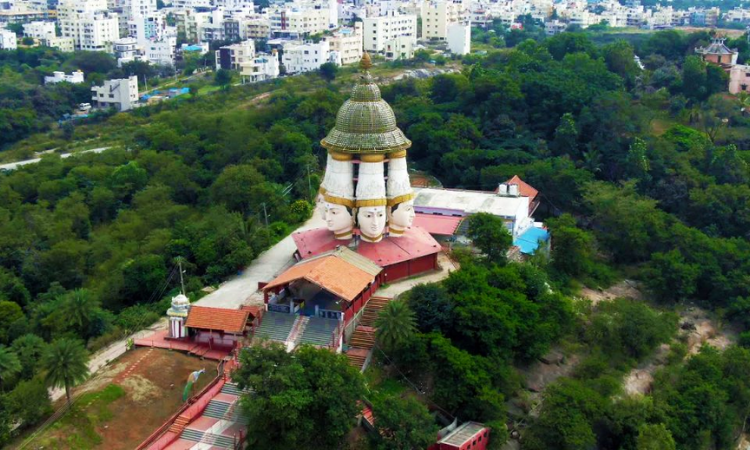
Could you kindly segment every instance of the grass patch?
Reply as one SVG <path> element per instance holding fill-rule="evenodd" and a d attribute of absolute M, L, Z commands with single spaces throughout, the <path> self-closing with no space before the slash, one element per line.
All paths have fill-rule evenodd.
<path fill-rule="evenodd" d="M 96 432 L 96 428 L 101 426 L 113 418 L 113 412 L 108 408 L 110 404 L 125 395 L 124 389 L 117 385 L 111 384 L 99 391 L 83 394 L 74 404 L 68 412 L 64 415 L 38 439 L 35 448 L 67 448 L 84 450 L 94 448 L 102 443 L 102 437 Z"/>
<path fill-rule="evenodd" d="M 382 364 L 378 361 L 373 361 L 373 364 L 370 364 L 364 374 L 369 391 L 368 396 L 371 401 L 393 396 L 402 396 L 408 388 L 403 382 L 398 379 L 388 376 Z"/>

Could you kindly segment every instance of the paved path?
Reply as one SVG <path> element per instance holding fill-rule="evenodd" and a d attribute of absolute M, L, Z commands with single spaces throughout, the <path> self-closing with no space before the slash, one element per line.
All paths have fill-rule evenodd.
<path fill-rule="evenodd" d="M 17 168 L 25 165 L 37 163 L 41 161 L 41 158 L 35 158 L 27 160 L 14 162 L 0 165 L 0 170 L 14 170 Z M 79 155 L 92 152 L 95 153 L 100 153 L 112 147 L 102 147 L 93 149 L 81 151 L 70 153 L 61 154 L 60 157 L 64 159 L 75 155 Z"/>
<path fill-rule="evenodd" d="M 270 281 L 284 269 L 292 265 L 294 261 L 292 256 L 296 248 L 291 234 L 258 256 L 241 275 L 220 285 L 219 289 L 197 301 L 196 305 L 211 307 L 236 308 L 243 304 L 247 299 L 258 291 L 258 282 L 265 282 Z M 316 214 L 295 231 L 324 227 L 326 223 Z M 262 302 L 262 298 L 258 294 L 254 300 Z"/>
<path fill-rule="evenodd" d="M 142 330 L 114 343 L 92 355 L 88 365 L 90 373 L 92 376 L 109 362 L 114 360 L 126 352 L 126 344 L 128 339 L 142 338 L 153 333 L 154 331 L 167 328 L 167 320 L 165 318 L 146 329 Z M 50 397 L 53 402 L 65 395 L 64 388 L 50 389 Z"/>

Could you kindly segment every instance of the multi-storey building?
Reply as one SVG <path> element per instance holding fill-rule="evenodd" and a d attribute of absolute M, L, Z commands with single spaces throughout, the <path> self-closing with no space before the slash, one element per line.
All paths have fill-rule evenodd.
<path fill-rule="evenodd" d="M 222 69 L 229 70 L 240 70 L 243 63 L 251 62 L 255 56 L 255 50 L 254 43 L 251 39 L 240 43 L 222 47 L 215 52 L 216 66 L 216 70 Z"/>
<path fill-rule="evenodd" d="M 243 83 L 251 82 L 252 83 L 277 78 L 280 73 L 280 66 L 278 56 L 275 52 L 270 55 L 266 54 L 260 54 L 256 56 L 250 61 L 245 62 L 241 64 L 240 73 L 241 79 Z"/>
<path fill-rule="evenodd" d="M 270 20 L 264 16 L 260 15 L 255 15 L 246 17 L 240 21 L 240 35 L 241 39 L 266 39 L 270 36 L 271 32 Z"/>
<path fill-rule="evenodd" d="M 204 24 L 210 23 L 211 17 L 211 13 L 207 12 L 199 12 L 192 9 L 185 9 L 174 12 L 174 15 L 178 34 L 182 34 L 187 42 L 200 42 L 201 34 L 201 29 Z"/>
<path fill-rule="evenodd" d="M 417 17 L 413 15 L 400 15 L 392 11 L 389 15 L 380 17 L 363 18 L 364 38 L 364 49 L 368 51 L 377 52 L 384 52 L 386 42 L 391 41 L 399 37 L 410 38 L 415 45 L 417 38 Z"/>
<path fill-rule="evenodd" d="M 152 64 L 161 65 L 174 65 L 176 49 L 176 36 L 169 36 L 157 41 L 148 41 L 144 47 L 145 59 Z"/>
<path fill-rule="evenodd" d="M 354 28 L 343 28 L 334 33 L 334 35 L 325 39 L 329 42 L 331 52 L 337 52 L 341 65 L 355 64 L 359 62 L 363 53 L 363 32 L 361 22 L 356 22 Z"/>
<path fill-rule="evenodd" d="M 131 21 L 140 16 L 145 16 L 143 17 L 151 16 L 157 12 L 156 0 L 123 0 L 119 3 L 126 21 Z"/>
<path fill-rule="evenodd" d="M 447 40 L 449 51 L 456 55 L 465 55 L 470 53 L 471 33 L 470 26 L 456 23 L 448 27 Z"/>
<path fill-rule="evenodd" d="M 459 23 L 460 5 L 447 0 L 425 0 L 422 5 L 422 11 L 421 15 L 422 21 L 422 29 L 421 38 L 432 39 L 446 40 L 448 35 L 448 29 L 451 25 Z"/>
<path fill-rule="evenodd" d="M 300 9 L 296 7 L 281 7 L 273 9 L 269 14 L 271 36 L 277 38 L 288 38 L 297 39 L 306 37 L 313 34 L 321 33 L 330 29 L 330 13 L 329 9 L 318 6 L 314 8 Z"/>
<path fill-rule="evenodd" d="M 105 0 L 63 0 L 58 6 L 58 13 L 63 37 L 73 38 L 75 50 L 98 51 L 111 51 L 112 43 L 119 38 L 118 14 L 107 11 L 107 4 Z"/>
<path fill-rule="evenodd" d="M 55 26 L 55 22 L 39 21 L 35 21 L 29 23 L 23 24 L 24 36 L 40 40 L 47 40 L 56 36 Z"/>
<path fill-rule="evenodd" d="M 17 49 L 17 38 L 16 34 L 12 31 L 4 28 L 0 28 L 0 50 L 13 50 Z"/>
<path fill-rule="evenodd" d="M 322 64 L 330 62 L 329 55 L 330 48 L 328 41 L 321 41 L 317 43 L 309 42 L 288 42 L 284 44 L 283 50 L 283 66 L 288 74 L 300 73 L 312 71 L 319 69 Z"/>
<path fill-rule="evenodd" d="M 75 44 L 73 39 L 69 37 L 57 37 L 57 36 L 49 39 L 43 40 L 43 44 L 49 47 L 56 48 L 62 52 L 71 52 L 75 51 Z"/>
<path fill-rule="evenodd" d="M 136 76 L 132 76 L 128 78 L 108 80 L 104 82 L 104 86 L 94 86 L 91 88 L 92 94 L 92 103 L 100 107 L 116 107 L 120 112 L 132 109 L 136 104 L 138 100 L 138 81 Z"/>
<path fill-rule="evenodd" d="M 414 42 L 412 38 L 407 36 L 399 36 L 386 42 L 384 46 L 383 53 L 387 60 L 404 60 L 413 58 L 414 52 Z"/>

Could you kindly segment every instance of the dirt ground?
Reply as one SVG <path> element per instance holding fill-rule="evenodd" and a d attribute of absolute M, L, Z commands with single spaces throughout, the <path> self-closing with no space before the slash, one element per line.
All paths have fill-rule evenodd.
<path fill-rule="evenodd" d="M 624 280 L 604 290 L 594 290 L 584 286 L 581 290 L 581 296 L 586 299 L 590 300 L 594 306 L 601 301 L 608 300 L 613 300 L 616 298 L 629 298 L 637 300 L 643 300 L 643 293 L 639 290 L 638 283 L 632 280 Z"/>
<path fill-rule="evenodd" d="M 182 392 L 189 374 L 195 370 L 206 368 L 206 373 L 200 377 L 194 389 L 195 394 L 215 377 L 215 363 L 169 350 L 139 348 L 125 354 L 105 370 L 81 386 L 79 390 L 87 393 L 74 405 L 73 409 L 35 441 L 29 448 L 60 449 L 91 449 L 124 450 L 134 448 L 177 411 L 182 404 Z M 113 400 L 102 402 L 97 398 L 97 394 L 112 389 L 112 385 L 119 386 L 124 394 Z"/>

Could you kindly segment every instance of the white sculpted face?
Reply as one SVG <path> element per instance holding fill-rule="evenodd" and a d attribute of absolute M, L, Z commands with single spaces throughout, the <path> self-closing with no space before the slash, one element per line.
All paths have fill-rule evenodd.
<path fill-rule="evenodd" d="M 364 240 L 379 240 L 383 233 L 386 222 L 386 213 L 385 206 L 373 206 L 369 207 L 363 207 L 358 210 L 357 217 L 360 230 Z"/>
<path fill-rule="evenodd" d="M 353 227 L 352 216 L 347 207 L 337 204 L 325 202 L 325 218 L 327 229 L 333 232 L 337 235 L 350 234 Z"/>
<path fill-rule="evenodd" d="M 326 220 L 326 209 L 325 202 L 323 194 L 319 193 L 318 193 L 316 197 L 316 207 L 315 209 L 317 214 L 324 220 Z"/>
<path fill-rule="evenodd" d="M 412 226 L 415 216 L 413 200 L 410 200 L 394 206 L 395 210 L 391 209 L 389 216 L 389 224 L 391 228 L 395 228 L 401 230 L 403 230 Z"/>

